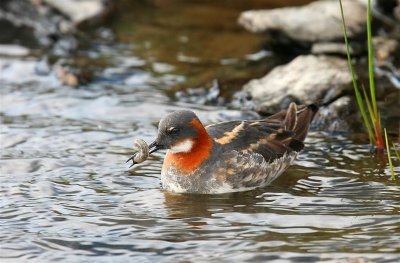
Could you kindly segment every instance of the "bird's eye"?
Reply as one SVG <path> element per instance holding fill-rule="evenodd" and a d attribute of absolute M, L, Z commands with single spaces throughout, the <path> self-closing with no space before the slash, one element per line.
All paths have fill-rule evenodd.
<path fill-rule="evenodd" d="M 171 127 L 167 129 L 167 133 L 171 135 L 177 134 L 179 132 L 179 128 L 175 127 Z"/>

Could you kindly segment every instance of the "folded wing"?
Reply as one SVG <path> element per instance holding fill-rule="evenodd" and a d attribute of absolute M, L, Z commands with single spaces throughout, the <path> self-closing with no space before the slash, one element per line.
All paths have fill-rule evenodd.
<path fill-rule="evenodd" d="M 303 142 L 307 134 L 311 122 L 318 110 L 317 106 L 313 105 L 303 106 L 298 107 L 295 103 L 291 103 L 287 110 L 277 113 L 262 120 L 254 121 L 231 121 L 208 126 L 206 128 L 210 136 L 214 139 L 216 146 L 224 146 L 218 148 L 222 151 L 236 151 L 244 153 L 249 153 L 254 152 L 260 154 L 267 162 L 271 162 L 287 153 L 294 151 L 298 152 L 304 148 Z"/>

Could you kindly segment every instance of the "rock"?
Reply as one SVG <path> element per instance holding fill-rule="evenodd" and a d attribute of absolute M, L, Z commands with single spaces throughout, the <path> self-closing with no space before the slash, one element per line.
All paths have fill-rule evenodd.
<path fill-rule="evenodd" d="M 75 25 L 94 18 L 100 16 L 106 12 L 107 6 L 107 2 L 103 0 L 61 0 L 63 1 L 57 0 L 43 0 L 47 5 L 51 6 L 57 10 L 61 13 L 67 16 L 71 22 Z"/>
<path fill-rule="evenodd" d="M 22 31 L 23 34 L 18 34 L 17 39 L 26 43 L 25 39 L 35 39 L 37 43 L 43 46 L 51 46 L 53 43 L 58 41 L 64 35 L 69 34 L 73 31 L 73 27 L 69 21 L 49 7 L 44 5 L 40 1 L 17 0 L 2 0 L 0 7 L 0 21 L 8 21 L 12 27 L 31 29 Z M 4 24 L 4 28 L 0 28 L 1 31 L 10 31 L 10 25 Z M 15 36 L 9 36 L 13 39 L 4 39 L 3 41 L 11 42 L 15 41 Z"/>
<path fill-rule="evenodd" d="M 395 18 L 399 21 L 400 21 L 400 0 L 398 0 L 397 6 L 395 7 L 393 13 Z"/>
<path fill-rule="evenodd" d="M 376 3 L 375 3 L 380 10 L 385 14 L 392 14 L 395 7 L 398 6 L 399 2 L 398 0 L 376 0 L 373 2 L 378 2 Z M 365 1 L 367 0 L 363 0 Z"/>
<path fill-rule="evenodd" d="M 399 129 L 400 124 L 399 119 L 400 121 L 400 113 L 399 109 L 400 101 L 400 93 L 398 89 L 394 88 L 390 89 L 386 89 L 386 93 L 384 97 L 384 100 L 379 104 L 381 112 L 386 114 L 382 114 L 382 127 L 386 127 L 389 130 L 398 131 Z"/>
<path fill-rule="evenodd" d="M 30 51 L 30 50 L 25 47 L 17 45 L 12 45 L 0 44 L 0 55 L 11 56 L 15 57 L 16 56 L 21 56 L 21 57 L 29 55 Z"/>
<path fill-rule="evenodd" d="M 325 56 L 303 55 L 299 56 L 289 63 L 275 68 L 263 78 L 252 80 L 243 87 L 245 91 L 249 92 L 253 99 L 257 111 L 262 112 L 274 112 L 286 107 L 292 101 L 299 103 L 303 103 L 328 102 L 338 97 L 346 91 L 350 89 L 352 81 L 347 62 L 345 59 L 341 58 Z"/>
<path fill-rule="evenodd" d="M 57 76 L 61 83 L 72 87 L 76 87 L 80 85 L 79 79 L 77 75 L 73 73 L 68 71 L 69 70 L 64 67 L 60 66 L 57 70 Z"/>
<path fill-rule="evenodd" d="M 90 70 L 81 68 L 76 68 L 66 65 L 65 65 L 60 64 L 55 67 L 57 77 L 61 83 L 62 84 L 72 87 L 77 87 L 81 85 L 84 85 L 92 81 L 94 77 L 93 74 Z"/>
<path fill-rule="evenodd" d="M 175 95 L 178 100 L 187 103 L 194 103 L 208 105 L 224 105 L 225 101 L 224 97 L 221 96 L 221 92 L 218 81 L 214 80 L 210 88 L 200 87 L 177 91 Z"/>
<path fill-rule="evenodd" d="M 371 7 L 374 9 L 378 8 L 377 7 L 378 4 L 379 6 L 379 3 L 377 3 L 377 0 L 370 0 L 371 4 Z M 361 3 L 362 4 L 367 7 L 368 3 L 369 0 L 355 0 Z M 378 2 L 382 2 L 380 1 L 378 0 Z M 389 0 L 390 2 L 392 0 Z M 386 0 L 383 1 L 388 1 Z"/>
<path fill-rule="evenodd" d="M 354 123 L 354 121 L 350 121 L 350 118 L 356 114 L 357 110 L 350 96 L 342 96 L 328 105 L 328 106 L 321 107 L 318 114 L 315 118 L 313 122 L 313 126 L 315 126 L 319 129 L 329 132 L 342 132 L 350 130 L 350 123 Z"/>
<path fill-rule="evenodd" d="M 298 42 L 313 42 L 339 40 L 343 40 L 343 29 L 339 4 L 337 0 L 322 0 L 314 2 L 305 6 L 280 8 L 269 10 L 260 10 L 246 11 L 241 14 L 238 21 L 240 25 L 253 32 L 280 32 L 289 38 Z M 346 19 L 346 23 L 348 28 L 348 37 L 355 38 L 365 33 L 366 28 L 365 24 L 366 10 L 364 5 L 357 1 L 351 0 L 343 0 L 343 7 Z"/>
<path fill-rule="evenodd" d="M 398 52 L 399 48 L 399 44 L 395 39 L 391 39 L 384 37 L 376 36 L 378 37 L 373 37 L 372 42 L 373 40 L 374 53 L 377 65 L 379 66 L 383 65 L 388 61 L 389 61 L 393 60 L 396 52 Z"/>
<path fill-rule="evenodd" d="M 346 46 L 343 41 L 342 43 L 336 42 L 319 42 L 312 44 L 311 51 L 311 53 L 319 55 L 322 54 L 338 55 L 342 55 L 346 56 L 347 54 Z M 365 49 L 362 45 L 357 45 L 357 43 L 351 43 L 350 49 L 350 53 L 351 55 L 356 56 L 362 54 Z"/>
<path fill-rule="evenodd" d="M 392 17 L 392 16 L 396 17 L 396 6 L 398 9 L 400 1 L 398 0 L 371 0 L 371 7 L 372 15 L 378 20 L 384 24 L 392 26 L 398 26 L 396 22 Z M 368 3 L 368 0 L 357 0 L 367 7 Z"/>
<path fill-rule="evenodd" d="M 77 26 L 83 22 L 96 19 L 101 16 L 109 14 L 112 6 L 110 0 L 28 0 L 1 0 L 0 7 L 0 31 L 10 32 L 10 24 L 14 29 L 11 31 L 17 31 L 23 34 L 16 34 L 18 40 L 25 43 L 27 39 L 33 39 L 42 46 L 47 47 L 54 47 L 57 54 L 65 54 L 77 48 L 78 42 Z M 1 39 L 3 43 L 15 42 L 15 34 Z M 21 27 L 29 30 L 19 30 Z"/>
<path fill-rule="evenodd" d="M 398 66 L 398 62 L 400 58 L 400 53 L 398 52 L 400 45 L 396 39 L 381 36 L 377 36 L 373 38 L 374 54 L 375 58 L 374 62 L 375 68 L 375 76 L 379 78 L 380 77 L 384 77 L 388 79 L 394 88 L 400 89 L 400 71 Z M 379 86 L 378 93 L 380 90 L 384 93 L 386 92 L 383 87 L 385 86 L 382 78 L 378 79 Z"/>

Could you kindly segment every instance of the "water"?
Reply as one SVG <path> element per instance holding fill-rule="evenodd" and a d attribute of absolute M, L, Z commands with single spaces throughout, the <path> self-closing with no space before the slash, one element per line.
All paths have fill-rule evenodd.
<path fill-rule="evenodd" d="M 227 29 L 230 33 L 248 37 L 246 45 L 238 45 L 228 53 L 222 54 L 220 50 L 202 50 L 203 42 L 189 41 L 186 47 L 176 45 L 175 40 L 181 33 L 174 24 L 161 28 L 171 35 L 171 40 L 166 43 L 167 48 L 154 44 L 160 41 L 145 30 L 153 29 L 146 20 L 128 26 L 124 19 L 129 15 L 124 13 L 111 25 L 117 37 L 111 40 L 95 35 L 92 45 L 75 56 L 63 58 L 67 64 L 87 67 L 94 71 L 94 80 L 88 85 L 78 88 L 61 86 L 54 71 L 44 76 L 37 76 L 27 69 L 37 68 L 38 56 L 7 58 L 16 61 L 24 70 L 17 79 L 2 79 L 1 87 L 0 234 L 0 262 L 185 262 L 229 262 L 398 262 L 400 258 L 400 186 L 392 181 L 386 163 L 371 157 L 368 146 L 357 144 L 348 136 L 312 132 L 306 142 L 306 148 L 292 167 L 270 186 L 252 191 L 219 195 L 186 195 L 169 193 L 161 189 L 159 176 L 164 153 L 157 153 L 154 157 L 130 170 L 125 162 L 132 152 L 133 138 L 142 138 L 149 142 L 155 137 L 157 120 L 171 110 L 186 108 L 194 110 L 205 123 L 250 117 L 250 113 L 211 102 L 207 105 L 188 103 L 176 98 L 171 91 L 193 87 L 206 87 L 218 79 L 237 87 L 242 82 L 237 79 L 252 77 L 266 70 L 265 65 L 271 65 L 281 58 L 263 56 L 255 61 L 248 58 L 247 54 L 258 54 L 260 38 L 234 29 Z M 215 20 L 200 30 L 184 29 L 208 38 L 221 37 L 214 33 Z M 227 25 L 242 6 L 219 8 L 230 15 L 224 20 Z M 184 21 L 193 15 L 184 6 L 175 21 Z M 212 3 L 197 5 L 197 11 L 209 8 Z M 14 64 L 7 72 L 16 73 L 19 68 Z M 179 52 L 192 59 L 182 62 Z M 162 11 L 161 20 L 170 14 L 166 11 Z M 202 70 L 207 68 L 213 69 L 203 76 Z M 132 36 L 125 36 L 124 31 L 132 31 Z M 123 36 L 129 37 L 130 45 Z M 106 34 L 107 30 L 96 34 Z"/>

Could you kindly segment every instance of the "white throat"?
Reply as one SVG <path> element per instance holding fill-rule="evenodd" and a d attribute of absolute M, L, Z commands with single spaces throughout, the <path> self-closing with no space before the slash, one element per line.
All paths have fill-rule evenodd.
<path fill-rule="evenodd" d="M 191 151 L 194 143 L 193 142 L 192 140 L 188 139 L 185 140 L 180 142 L 172 146 L 170 149 L 173 153 L 187 153 Z"/>

